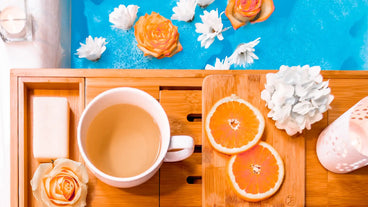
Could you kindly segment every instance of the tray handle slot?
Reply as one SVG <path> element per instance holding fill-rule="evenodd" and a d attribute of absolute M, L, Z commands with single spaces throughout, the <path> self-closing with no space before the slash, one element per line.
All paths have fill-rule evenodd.
<path fill-rule="evenodd" d="M 188 176 L 186 180 L 187 183 L 190 184 L 202 184 L 202 176 Z"/>

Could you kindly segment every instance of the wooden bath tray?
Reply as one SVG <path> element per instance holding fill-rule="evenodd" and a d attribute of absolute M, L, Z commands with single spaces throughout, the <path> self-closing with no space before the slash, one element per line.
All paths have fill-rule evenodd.
<path fill-rule="evenodd" d="M 68 99 L 70 107 L 70 158 L 82 162 L 76 142 L 76 129 L 79 118 L 84 108 L 96 95 L 110 88 L 125 86 L 140 88 L 158 99 L 167 113 L 170 121 L 172 134 L 184 134 L 192 136 L 195 140 L 196 146 L 195 153 L 187 160 L 176 163 L 164 163 L 159 172 L 145 184 L 131 189 L 119 189 L 108 186 L 98 180 L 90 172 L 89 190 L 87 200 L 87 206 L 217 206 L 231 206 L 231 203 L 210 203 L 205 196 L 207 192 L 204 187 L 207 181 L 205 176 L 202 181 L 202 168 L 205 172 L 202 160 L 207 153 L 204 147 L 202 157 L 202 126 L 201 122 L 202 106 L 202 82 L 206 76 L 216 74 L 235 75 L 254 74 L 264 80 L 264 74 L 272 71 L 212 71 L 190 70 L 127 70 L 93 69 L 16 69 L 11 71 L 11 192 L 11 206 L 38 206 L 32 194 L 29 182 L 39 163 L 33 159 L 32 144 L 32 98 L 38 96 L 62 96 Z M 307 131 L 295 138 L 300 145 L 304 145 L 305 154 L 305 168 L 303 163 L 293 167 L 302 169 L 300 176 L 306 179 L 300 179 L 296 182 L 283 183 L 291 188 L 302 189 L 303 198 L 286 197 L 285 204 L 289 206 L 353 206 L 367 206 L 368 167 L 343 175 L 328 172 L 320 165 L 316 156 L 315 145 L 319 134 L 325 127 L 358 101 L 368 95 L 368 71 L 323 71 L 324 79 L 330 79 L 330 86 L 335 99 L 332 103 L 332 109 L 325 114 L 323 120 L 313 125 L 311 131 Z M 293 153 L 283 152 L 283 159 L 293 159 Z M 275 131 L 274 133 L 283 136 L 284 131 Z M 264 86 L 260 82 L 258 91 Z M 263 113 L 268 112 L 264 107 Z M 270 119 L 267 124 L 273 123 Z M 253 204 L 254 207 L 261 204 Z M 241 206 L 252 206 L 245 204 Z M 262 103 L 259 108 L 263 107 Z"/>

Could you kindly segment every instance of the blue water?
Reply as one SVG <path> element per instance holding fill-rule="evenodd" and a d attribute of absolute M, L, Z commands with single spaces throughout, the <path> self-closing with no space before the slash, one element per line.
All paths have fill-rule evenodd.
<path fill-rule="evenodd" d="M 195 23 L 201 22 L 199 15 L 203 14 L 204 9 L 197 6 L 194 20 L 189 23 L 173 20 L 173 24 L 177 26 L 180 34 L 180 41 L 184 50 L 170 58 L 158 59 L 143 56 L 143 52 L 136 46 L 137 43 L 134 36 L 134 28 L 128 31 L 124 31 L 111 27 L 109 20 L 109 13 L 120 4 L 134 4 L 139 6 L 138 18 L 146 13 L 157 12 L 169 19 L 173 13 L 172 8 L 177 5 L 175 0 L 146 0 L 142 1 L 134 0 L 115 1 L 111 0 L 80 0 L 72 2 L 72 55 L 71 60 L 72 68 L 114 68 L 191 69 L 204 69 L 206 64 L 214 64 L 216 57 L 222 59 L 226 56 L 230 56 L 238 44 L 248 42 L 261 37 L 260 43 L 255 47 L 255 53 L 259 58 L 252 65 L 248 65 L 244 68 L 237 65 L 236 69 L 277 69 L 282 65 L 319 65 L 324 70 L 368 70 L 368 0 L 331 0 L 327 1 L 313 0 L 274 0 L 275 12 L 264 22 L 244 26 L 235 31 L 226 16 L 222 15 L 224 27 L 232 27 L 223 33 L 224 41 L 216 40 L 208 49 L 202 48 L 197 40 L 199 35 L 195 31 Z M 95 37 L 104 37 L 108 43 L 106 51 L 96 63 L 85 59 L 80 59 L 75 54 L 80 42 L 84 42 L 88 35 Z M 219 13 L 226 9 L 227 0 L 216 0 L 204 10 L 219 9 Z"/>

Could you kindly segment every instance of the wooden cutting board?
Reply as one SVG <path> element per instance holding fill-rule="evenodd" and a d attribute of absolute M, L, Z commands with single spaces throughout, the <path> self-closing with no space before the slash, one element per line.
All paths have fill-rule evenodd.
<path fill-rule="evenodd" d="M 208 112 L 215 103 L 222 98 L 235 94 L 252 104 L 259 109 L 265 118 L 265 130 L 262 139 L 273 146 L 279 153 L 284 161 L 285 169 L 285 175 L 283 184 L 277 193 L 270 198 L 261 202 L 251 203 L 245 201 L 238 197 L 232 189 L 226 175 L 226 167 L 230 156 L 222 154 L 214 150 L 209 142 L 205 131 L 203 131 L 202 150 L 203 188 L 202 198 L 203 206 L 304 206 L 305 202 L 305 138 L 303 134 L 291 137 L 287 135 L 285 131 L 280 130 L 276 128 L 273 121 L 267 117 L 268 110 L 263 100 L 261 100 L 260 95 L 266 81 L 265 74 L 241 74 L 239 75 L 213 75 L 206 77 L 203 83 L 202 93 L 203 97 L 203 113 L 204 123 Z M 202 130 L 206 129 L 203 124 Z"/>

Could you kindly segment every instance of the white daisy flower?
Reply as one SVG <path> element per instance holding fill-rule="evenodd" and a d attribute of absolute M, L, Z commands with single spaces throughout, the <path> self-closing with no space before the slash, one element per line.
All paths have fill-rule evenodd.
<path fill-rule="evenodd" d="M 77 54 L 79 58 L 85 58 L 89 60 L 94 61 L 98 60 L 106 49 L 105 45 L 107 44 L 106 39 L 101 37 L 99 38 L 95 37 L 94 39 L 90 36 L 86 38 L 86 44 L 80 43 L 81 47 L 78 49 L 77 50 Z"/>
<path fill-rule="evenodd" d="M 137 14 L 139 7 L 135 5 L 128 5 L 127 7 L 124 5 L 119 5 L 119 7 L 113 9 L 115 10 L 109 14 L 109 22 L 110 22 L 114 25 L 112 26 L 120 29 L 127 30 L 128 30 L 132 27 L 137 16 Z"/>
<path fill-rule="evenodd" d="M 216 61 L 214 66 L 207 64 L 205 68 L 207 70 L 229 70 L 231 65 L 230 61 L 229 63 L 229 58 L 227 57 L 225 57 L 225 59 L 221 61 L 219 58 L 216 58 Z"/>
<path fill-rule="evenodd" d="M 213 0 L 197 0 L 197 4 L 202 7 L 206 7 L 215 1 Z"/>
<path fill-rule="evenodd" d="M 239 44 L 237 48 L 235 49 L 234 53 L 230 56 L 230 60 L 231 64 L 239 65 L 243 67 L 244 67 L 248 64 L 252 64 L 254 61 L 254 59 L 259 59 L 254 53 L 255 49 L 254 48 L 259 42 L 260 38 L 255 39 L 257 40 L 251 41 L 253 42 Z"/>
<path fill-rule="evenodd" d="M 217 9 L 209 12 L 205 11 L 203 15 L 199 15 L 203 23 L 197 23 L 195 24 L 197 33 L 201 33 L 197 40 L 202 42 L 201 43 L 201 47 L 205 47 L 207 49 L 213 42 L 216 36 L 219 40 L 223 40 L 222 32 L 227 30 L 228 28 L 223 29 L 223 26 L 221 17 L 222 13 L 221 13 L 219 17 Z"/>
<path fill-rule="evenodd" d="M 176 20 L 189 22 L 193 20 L 195 14 L 195 10 L 196 6 L 197 5 L 196 0 L 179 0 L 181 1 L 177 2 L 177 6 L 172 9 L 174 13 L 171 17 L 172 20 Z"/>

